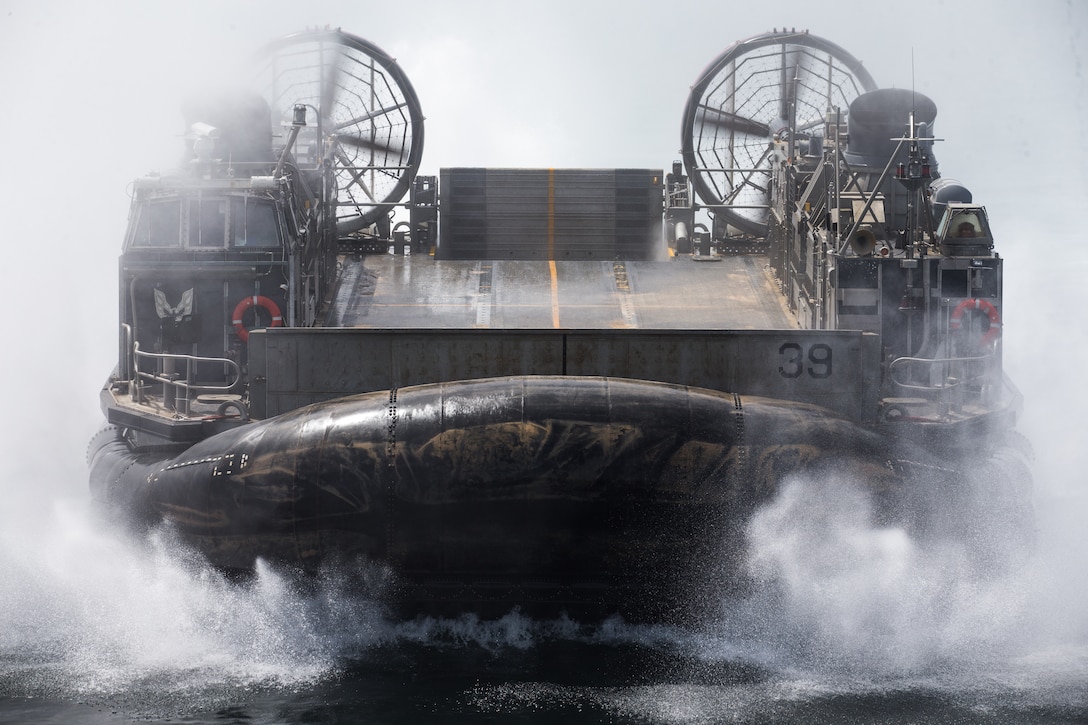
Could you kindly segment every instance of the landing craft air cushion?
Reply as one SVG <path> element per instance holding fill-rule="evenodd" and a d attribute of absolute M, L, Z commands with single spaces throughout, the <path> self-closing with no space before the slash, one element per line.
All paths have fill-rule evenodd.
<path fill-rule="evenodd" d="M 262 559 L 307 571 L 378 564 L 390 572 L 385 601 L 417 611 L 540 609 L 658 619 L 704 613 L 744 586 L 745 523 L 786 481 L 841 476 L 868 490 L 881 520 L 930 539 L 954 535 L 990 554 L 993 541 L 1024 543 L 1032 534 L 1027 447 L 1013 429 L 1021 401 L 1001 366 L 1002 268 L 986 212 L 963 186 L 940 175 L 933 151 L 936 105 L 919 93 L 878 88 L 860 63 L 839 46 L 805 32 L 771 32 L 735 43 L 698 75 L 682 118 L 683 158 L 668 169 L 442 169 L 437 177 L 419 175 L 424 122 L 418 99 L 400 67 L 377 46 L 338 29 L 288 35 L 261 52 L 255 93 L 200 98 L 185 105 L 188 151 L 180 171 L 138 179 L 119 268 L 120 358 L 101 395 L 108 424 L 90 446 L 91 486 L 95 497 L 140 526 L 166 525 L 216 567 L 246 570 Z"/>

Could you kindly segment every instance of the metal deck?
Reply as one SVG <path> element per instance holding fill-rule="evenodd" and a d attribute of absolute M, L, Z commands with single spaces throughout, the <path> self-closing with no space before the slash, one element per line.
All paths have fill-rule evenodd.
<path fill-rule="evenodd" d="M 372 255 L 344 257 L 340 282 L 320 325 L 325 327 L 458 329 L 475 328 L 512 329 L 663 329 L 780 330 L 797 328 L 761 256 L 726 256 L 715 262 L 699 262 L 684 256 L 660 262 L 566 261 L 437 261 L 429 256 Z"/>

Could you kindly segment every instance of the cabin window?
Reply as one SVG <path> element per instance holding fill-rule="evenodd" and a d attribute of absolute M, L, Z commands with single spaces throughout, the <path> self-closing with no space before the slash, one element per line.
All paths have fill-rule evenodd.
<path fill-rule="evenodd" d="M 237 197 L 232 200 L 231 219 L 231 241 L 233 247 L 262 248 L 279 248 L 281 244 L 275 206 L 270 202 L 249 197 Z"/>
<path fill-rule="evenodd" d="M 957 238 L 972 238 L 984 236 L 977 215 L 973 213 L 962 213 L 954 216 L 951 220 L 949 227 L 950 236 Z"/>
<path fill-rule="evenodd" d="M 190 200 L 190 221 L 189 248 L 224 248 L 226 240 L 226 211 L 227 201 L 221 198 L 217 199 L 205 199 L 198 198 Z"/>
<path fill-rule="evenodd" d="M 179 247 L 181 242 L 180 231 L 180 223 L 181 217 L 179 200 L 156 201 L 144 204 L 139 210 L 139 215 L 131 246 L 140 248 L 157 247 Z"/>
<path fill-rule="evenodd" d="M 990 233 L 984 209 L 980 207 L 969 207 L 965 208 L 950 208 L 946 210 L 937 231 L 938 238 L 945 240 L 969 240 L 973 239 L 990 240 Z"/>

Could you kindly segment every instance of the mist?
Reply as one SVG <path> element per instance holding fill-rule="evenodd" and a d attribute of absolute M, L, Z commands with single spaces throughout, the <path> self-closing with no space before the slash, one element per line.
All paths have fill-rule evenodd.
<path fill-rule="evenodd" d="M 1088 343 L 1079 313 L 1088 260 L 1081 217 L 1088 197 L 1087 6 L 1079 2 L 916 2 L 898 19 L 890 7 L 858 2 L 820 3 L 651 2 L 434 3 L 270 3 L 0 2 L 0 126 L 6 157 L 1 181 L 7 313 L 1 316 L 4 417 L 0 459 L 0 652 L 24 645 L 64 654 L 57 686 L 78 672 L 77 692 L 112 692 L 156 675 L 186 687 L 183 673 L 202 672 L 202 680 L 297 683 L 327 677 L 340 653 L 398 637 L 437 635 L 387 630 L 381 612 L 365 601 L 346 602 L 337 591 L 296 593 L 272 571 L 236 588 L 180 554 L 165 534 L 148 543 L 126 541 L 90 512 L 84 452 L 102 420 L 96 395 L 116 362 L 117 266 L 133 178 L 174 164 L 182 153 L 180 101 L 204 84 L 221 85 L 251 52 L 278 35 L 328 24 L 371 40 L 397 58 L 418 93 L 427 123 L 422 173 L 448 166 L 666 167 L 679 157 L 681 113 L 690 87 L 702 69 L 734 41 L 786 24 L 827 37 L 863 61 L 880 86 L 917 87 L 939 106 L 935 127 L 942 174 L 961 180 L 987 208 L 1005 268 L 1004 356 L 1006 371 L 1025 396 L 1021 428 L 1034 445 L 1038 549 L 1030 565 L 1012 574 L 981 576 L 968 570 L 956 550 L 921 550 L 902 532 L 877 527 L 843 481 L 787 489 L 753 524 L 756 569 L 774 583 L 780 618 L 757 617 L 758 599 L 699 641 L 705 658 L 742 655 L 781 664 L 903 675 L 938 670 L 1029 689 L 1051 677 L 1088 679 L 1088 445 L 1088 389 L 1083 380 Z M 513 644 L 535 636 L 515 619 L 501 635 L 469 621 L 470 638 Z M 823 512 L 823 530 L 796 530 L 782 521 L 799 507 Z M 657 635 L 632 627 L 617 636 L 639 639 Z"/>

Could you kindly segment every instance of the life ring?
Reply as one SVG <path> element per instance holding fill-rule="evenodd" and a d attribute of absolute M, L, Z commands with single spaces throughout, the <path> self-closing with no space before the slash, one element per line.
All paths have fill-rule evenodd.
<path fill-rule="evenodd" d="M 960 329 L 965 312 L 970 309 L 983 311 L 987 316 L 989 321 L 989 328 L 980 339 L 980 344 L 987 345 L 995 341 L 1000 334 L 1001 325 L 999 313 L 992 303 L 984 299 L 974 298 L 965 300 L 955 307 L 951 315 L 949 329 L 955 331 Z"/>
<path fill-rule="evenodd" d="M 244 342 L 248 342 L 249 334 L 243 323 L 243 316 L 246 311 L 255 306 L 263 308 L 271 317 L 271 327 L 281 327 L 283 323 L 281 312 L 274 301 L 264 296 L 253 295 L 242 299 L 233 310 L 232 320 L 237 336 Z"/>

